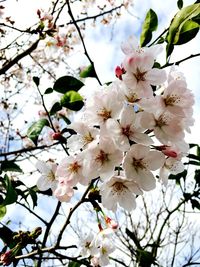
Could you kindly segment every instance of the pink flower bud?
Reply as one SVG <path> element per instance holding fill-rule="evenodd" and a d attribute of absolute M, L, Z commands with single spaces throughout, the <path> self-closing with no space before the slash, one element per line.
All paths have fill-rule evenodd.
<path fill-rule="evenodd" d="M 163 154 L 164 154 L 169 157 L 176 158 L 178 156 L 176 152 L 175 151 L 166 149 L 167 150 L 162 150 Z"/>
<path fill-rule="evenodd" d="M 116 77 L 120 79 L 121 80 L 122 80 L 122 76 L 125 72 L 125 71 L 123 67 L 122 68 L 119 66 L 118 65 L 115 69 L 115 73 Z"/>
<path fill-rule="evenodd" d="M 14 258 L 14 256 L 12 252 L 12 250 L 10 250 L 6 252 L 2 254 L 1 253 L 0 259 L 2 262 L 4 266 L 8 266 L 9 265 L 13 262 Z"/>
<path fill-rule="evenodd" d="M 118 223 L 110 218 L 108 217 L 106 217 L 106 224 L 107 224 L 109 228 L 114 229 L 114 230 L 118 228 Z"/>
<path fill-rule="evenodd" d="M 41 12 L 38 8 L 37 13 L 38 17 L 41 18 Z"/>

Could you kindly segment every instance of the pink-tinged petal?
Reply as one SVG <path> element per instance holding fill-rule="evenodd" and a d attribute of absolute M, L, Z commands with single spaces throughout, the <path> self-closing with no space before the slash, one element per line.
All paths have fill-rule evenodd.
<path fill-rule="evenodd" d="M 123 80 L 127 87 L 132 89 L 134 93 L 135 89 L 133 89 L 137 87 L 137 79 L 135 78 L 136 77 L 131 74 L 133 73 L 129 74 L 131 73 L 127 73 L 123 75 Z"/>
<path fill-rule="evenodd" d="M 120 201 L 119 205 L 125 209 L 130 212 L 131 211 L 136 208 L 136 203 L 135 196 L 133 194 L 129 193 L 126 195 L 121 195 L 120 197 Z"/>
<path fill-rule="evenodd" d="M 136 142 L 137 143 L 145 145 L 147 145 L 147 146 L 152 144 L 154 143 L 151 137 L 150 138 L 147 134 L 141 133 L 137 133 L 137 132 L 133 134 L 134 135 L 129 136 L 129 139 Z"/>
<path fill-rule="evenodd" d="M 168 181 L 168 177 L 170 173 L 169 170 L 164 167 L 163 166 L 160 170 L 159 174 L 159 178 L 162 182 L 164 186 L 167 186 Z"/>
<path fill-rule="evenodd" d="M 146 80 L 144 81 L 139 81 L 137 85 L 137 89 L 136 91 L 139 97 L 152 98 L 153 96 L 153 91 L 151 86 L 148 80 L 147 82 Z"/>
<path fill-rule="evenodd" d="M 44 174 L 48 173 L 51 169 L 50 167 L 46 162 L 42 161 L 41 161 L 40 160 L 36 162 L 36 168 L 38 169 L 40 173 Z"/>
<path fill-rule="evenodd" d="M 122 50 L 124 54 L 128 55 L 132 53 L 137 49 L 138 49 L 139 45 L 138 40 L 135 36 L 132 36 L 128 38 L 129 39 L 124 42 L 122 42 L 121 46 L 121 50 Z"/>
<path fill-rule="evenodd" d="M 121 133 L 121 129 L 120 125 L 117 121 L 112 119 L 108 119 L 106 122 L 106 126 L 105 124 L 107 132 L 106 133 L 108 133 L 112 138 L 116 136 L 119 136 Z M 103 132 L 105 133 L 105 131 Z"/>
<path fill-rule="evenodd" d="M 146 156 L 149 152 L 150 148 L 147 146 L 146 146 L 139 144 L 134 144 L 136 145 L 132 145 L 129 152 L 128 151 L 127 155 L 130 153 L 131 156 L 136 159 L 142 159 L 146 157 Z"/>
<path fill-rule="evenodd" d="M 150 70 L 146 73 L 145 78 L 146 76 L 146 80 L 148 80 L 151 85 L 159 85 L 166 81 L 166 77 L 167 78 L 165 70 L 162 70 L 154 68 Z"/>
<path fill-rule="evenodd" d="M 161 44 L 157 44 L 155 45 L 154 45 L 150 47 L 148 47 L 147 53 L 150 53 L 152 57 L 156 58 L 158 54 L 160 54 L 163 50 L 163 46 Z"/>
<path fill-rule="evenodd" d="M 152 68 L 155 60 L 154 57 L 151 57 L 153 56 L 147 53 L 143 53 L 142 55 L 141 53 L 140 60 L 139 59 L 137 63 L 138 63 L 137 66 L 141 72 L 145 72 L 151 70 L 149 69 L 153 69 Z"/>
<path fill-rule="evenodd" d="M 143 113 L 141 117 L 141 122 L 140 120 L 141 126 L 145 129 L 153 129 L 155 127 L 156 123 L 154 115 L 152 113 L 144 112 Z"/>
<path fill-rule="evenodd" d="M 127 106 L 123 109 L 121 114 L 120 123 L 122 127 L 127 127 L 125 126 L 130 125 L 134 123 L 135 122 L 136 116 L 134 110 L 132 106 L 129 105 Z"/>
<path fill-rule="evenodd" d="M 51 185 L 50 181 L 48 184 L 48 181 L 45 176 L 41 176 L 38 180 L 36 184 L 37 186 L 40 191 L 44 191 L 48 190 L 51 186 Z"/>
<path fill-rule="evenodd" d="M 165 158 L 164 154 L 158 151 L 150 151 L 148 155 L 146 157 L 144 161 L 145 161 L 148 166 L 148 170 L 149 169 L 153 171 L 157 170 L 158 169 L 162 166 L 163 166 L 165 159 Z"/>
<path fill-rule="evenodd" d="M 154 189 L 156 186 L 156 181 L 153 175 L 150 171 L 141 171 L 139 174 L 139 176 L 138 183 L 141 188 L 145 191 L 149 191 Z"/>

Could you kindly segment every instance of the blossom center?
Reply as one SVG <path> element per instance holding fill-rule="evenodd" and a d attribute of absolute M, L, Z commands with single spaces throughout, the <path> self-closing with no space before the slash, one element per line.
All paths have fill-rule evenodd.
<path fill-rule="evenodd" d="M 124 188 L 126 188 L 123 183 L 119 182 L 115 182 L 112 187 L 114 188 L 112 189 L 116 192 L 120 193 L 124 191 Z"/>
<path fill-rule="evenodd" d="M 125 126 L 127 127 L 122 127 L 122 134 L 128 137 L 132 134 L 132 131 L 130 129 L 130 125 Z"/>
<path fill-rule="evenodd" d="M 100 150 L 100 151 L 96 158 L 95 159 L 96 161 L 101 163 L 102 165 L 107 161 L 109 160 L 108 155 L 109 154 L 107 154 L 102 150 Z"/>
<path fill-rule="evenodd" d="M 76 160 L 75 162 L 74 162 L 70 164 L 69 165 L 68 170 L 72 173 L 77 173 L 80 167 L 81 167 Z"/>
<path fill-rule="evenodd" d="M 165 99 L 164 101 L 166 106 L 171 106 L 175 104 L 178 104 L 180 101 L 180 97 L 176 95 L 175 95 L 171 94 L 173 95 L 168 95 Z"/>
<path fill-rule="evenodd" d="M 47 177 L 48 181 L 50 181 L 50 182 L 55 180 L 55 176 L 53 172 L 54 171 L 49 171 L 49 174 L 48 172 Z"/>
<path fill-rule="evenodd" d="M 102 118 L 104 122 L 110 118 L 111 118 L 111 111 L 106 109 L 107 108 L 103 108 L 97 112 L 98 116 L 102 117 Z"/>
<path fill-rule="evenodd" d="M 165 115 L 161 115 L 158 119 L 157 121 L 156 119 L 156 126 L 161 128 L 162 127 L 167 125 L 168 124 L 167 121 L 168 121 L 166 116 Z"/>
<path fill-rule="evenodd" d="M 94 139 L 91 134 L 90 131 L 89 133 L 83 136 L 83 140 L 85 145 L 93 141 Z"/>
<path fill-rule="evenodd" d="M 132 158 L 132 163 L 133 167 L 137 170 L 136 171 L 139 169 L 146 169 L 144 162 L 142 162 L 142 159 L 138 159 Z"/>
<path fill-rule="evenodd" d="M 137 72 L 133 74 L 137 81 L 137 83 L 140 81 L 145 81 L 146 79 L 145 78 L 146 70 L 145 72 L 141 72 L 137 67 L 136 71 Z"/>

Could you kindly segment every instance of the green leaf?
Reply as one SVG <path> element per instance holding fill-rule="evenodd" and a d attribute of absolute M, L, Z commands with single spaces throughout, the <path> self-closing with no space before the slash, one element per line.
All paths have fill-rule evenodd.
<path fill-rule="evenodd" d="M 192 21 L 196 22 L 196 24 L 197 22 L 199 26 L 200 24 L 200 14 L 196 16 L 197 17 L 192 18 Z"/>
<path fill-rule="evenodd" d="M 140 43 L 141 47 L 145 46 L 147 44 L 151 41 L 152 36 L 152 32 L 156 30 L 158 25 L 158 20 L 157 15 L 151 8 L 147 13 L 142 28 L 142 32 L 140 38 Z"/>
<path fill-rule="evenodd" d="M 169 29 L 166 40 L 169 44 L 178 44 L 180 37 L 181 30 L 183 26 L 186 22 L 191 20 L 200 14 L 200 4 L 192 4 L 194 5 L 190 5 L 182 9 L 176 14 L 171 23 Z M 182 31 L 189 26 L 186 24 L 183 29 Z M 190 38 L 189 40 L 191 40 Z"/>
<path fill-rule="evenodd" d="M 33 204 L 33 209 L 36 205 L 37 207 L 37 193 L 35 192 L 36 191 L 31 188 L 28 188 L 29 194 L 32 200 Z"/>
<path fill-rule="evenodd" d="M 59 116 L 64 120 L 67 125 L 71 124 L 71 122 L 68 118 L 61 114 Z"/>
<path fill-rule="evenodd" d="M 74 91 L 78 91 L 84 84 L 79 80 L 71 76 L 65 76 L 61 77 L 57 80 L 56 81 L 53 87 L 53 91 L 54 90 L 57 92 L 64 94 L 69 91 L 73 90 Z"/>
<path fill-rule="evenodd" d="M 68 267 L 80 267 L 82 264 L 83 263 L 79 263 L 77 262 L 71 261 L 70 263 L 69 261 Z"/>
<path fill-rule="evenodd" d="M 32 124 L 29 128 L 27 132 L 27 137 L 31 139 L 36 145 L 37 143 L 37 141 L 40 134 L 44 126 L 49 126 L 49 121 L 47 119 L 43 118 L 38 121 Z"/>
<path fill-rule="evenodd" d="M 34 75 L 33 80 L 37 87 L 39 86 L 40 81 L 39 77 L 35 76 Z"/>
<path fill-rule="evenodd" d="M 59 102 L 55 102 L 57 103 L 54 103 L 49 112 L 50 115 L 53 115 L 57 112 L 62 109 L 62 107 L 60 103 Z"/>
<path fill-rule="evenodd" d="M 5 216 L 7 209 L 6 211 L 6 206 L 0 206 L 0 220 Z"/>
<path fill-rule="evenodd" d="M 168 43 L 166 47 L 166 57 L 168 58 L 172 53 L 174 49 L 174 45 Z"/>
<path fill-rule="evenodd" d="M 178 8 L 181 9 L 183 6 L 183 0 L 178 0 L 177 3 Z"/>
<path fill-rule="evenodd" d="M 93 65 L 89 65 L 89 66 L 83 69 L 80 73 L 80 77 L 83 78 L 92 77 L 96 77 L 96 73 L 94 68 Z"/>
<path fill-rule="evenodd" d="M 191 20 L 187 21 L 183 24 L 183 25 L 181 29 L 179 34 L 179 38 L 176 44 L 177 45 L 181 45 L 188 42 L 194 38 L 197 34 L 199 30 L 199 26 L 198 23 L 195 22 Z"/>
<path fill-rule="evenodd" d="M 73 91 L 68 91 L 70 92 L 65 93 L 62 97 L 60 101 L 60 103 L 62 106 L 67 108 L 71 110 L 77 111 L 81 109 L 83 107 L 84 103 L 82 100 L 82 99 L 81 95 L 77 92 Z"/>
<path fill-rule="evenodd" d="M 15 161 L 3 161 L 1 164 L 1 171 L 4 172 L 10 171 L 15 172 L 21 172 L 19 173 L 23 172 L 21 168 L 15 163 L 13 162 Z"/>
<path fill-rule="evenodd" d="M 9 228 L 5 225 L 1 224 L 4 226 L 0 227 L 0 238 L 3 242 L 5 244 L 11 249 L 17 244 L 16 241 L 13 240 L 13 236 L 17 233 L 15 232 L 14 232 Z"/>
<path fill-rule="evenodd" d="M 4 176 L 5 182 L 5 184 L 6 196 L 2 203 L 1 203 L 0 207 L 4 206 L 9 205 L 16 202 L 18 196 L 15 190 L 12 185 L 10 178 L 6 175 Z"/>
<path fill-rule="evenodd" d="M 50 87 L 46 89 L 44 93 L 45 94 L 49 94 L 53 92 L 53 88 L 50 88 Z"/>

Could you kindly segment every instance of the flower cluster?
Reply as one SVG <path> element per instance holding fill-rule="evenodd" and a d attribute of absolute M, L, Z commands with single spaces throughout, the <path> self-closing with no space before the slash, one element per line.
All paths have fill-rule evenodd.
<path fill-rule="evenodd" d="M 125 56 L 121 65 L 116 68 L 117 79 L 109 85 L 99 86 L 90 96 L 85 98 L 85 105 L 83 109 L 81 121 L 76 121 L 68 126 L 76 132 L 67 141 L 69 155 L 62 159 L 58 166 L 48 165 L 42 168 L 38 163 L 38 168 L 43 173 L 47 173 L 48 183 L 44 185 L 46 179 L 39 179 L 38 185 L 41 190 L 51 188 L 57 198 L 61 201 L 69 201 L 74 192 L 74 188 L 77 184 L 88 185 L 93 178 L 98 178 L 100 182 L 100 192 L 103 206 L 115 212 L 118 205 L 129 211 L 136 207 L 135 199 L 136 195 L 141 195 L 145 191 L 150 191 L 156 187 L 155 171 L 157 171 L 161 181 L 166 185 L 169 173 L 176 174 L 184 170 L 184 166 L 181 161 L 183 156 L 187 155 L 188 146 L 184 139 L 185 131 L 190 131 L 190 127 L 193 123 L 192 110 L 194 99 L 193 95 L 188 88 L 183 74 L 172 68 L 167 78 L 165 69 L 154 68 L 157 56 L 162 50 L 161 45 L 140 48 L 135 38 L 131 39 L 121 45 Z"/>
<path fill-rule="evenodd" d="M 140 47 L 134 37 L 126 42 L 122 44 L 122 50 L 126 56 L 120 66 L 117 66 L 115 72 L 117 79 L 109 85 L 102 85 L 86 97 L 81 119 L 74 122 L 67 127 L 75 132 L 67 140 L 68 155 L 57 165 L 53 164 L 38 163 L 37 165 L 42 175 L 37 184 L 40 190 L 52 189 L 54 195 L 61 201 L 69 201 L 74 193 L 74 189 L 78 184 L 87 185 L 95 179 L 96 190 L 99 194 L 103 207 L 115 212 L 119 206 L 130 212 L 136 207 L 136 196 L 141 195 L 146 191 L 153 190 L 156 186 L 156 175 L 166 187 L 169 174 L 177 174 L 185 170 L 181 159 L 187 155 L 189 147 L 185 140 L 185 131 L 190 132 L 190 128 L 193 124 L 192 109 L 194 98 L 186 83 L 184 75 L 172 67 L 168 74 L 156 62 L 156 57 L 162 50 L 161 44 L 150 47 Z M 104 256 L 114 248 L 109 245 L 107 250 L 108 237 L 93 241 L 89 235 L 85 240 L 86 245 L 82 246 L 93 259 L 103 260 L 102 266 L 106 265 L 108 258 L 99 255 L 100 251 L 104 251 Z M 100 249 L 101 245 L 106 248 Z M 94 248 L 99 248 L 98 252 Z"/>

